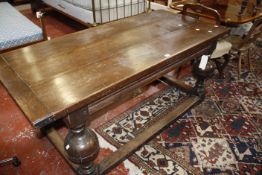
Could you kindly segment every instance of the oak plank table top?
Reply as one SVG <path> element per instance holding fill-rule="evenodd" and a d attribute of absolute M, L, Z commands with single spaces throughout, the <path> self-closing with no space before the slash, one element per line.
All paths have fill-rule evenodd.
<path fill-rule="evenodd" d="M 211 52 L 217 40 L 228 32 L 227 28 L 220 26 L 216 26 L 191 18 L 185 18 L 179 14 L 175 14 L 165 11 L 155 11 L 150 13 L 140 15 L 71 34 L 66 36 L 16 50 L 0 55 L 0 78 L 1 82 L 5 87 L 32 124 L 37 128 L 42 128 L 47 126 L 60 118 L 66 118 L 70 129 L 68 138 L 65 142 L 65 149 L 69 155 L 70 160 L 76 163 L 82 162 L 81 166 L 92 167 L 86 164 L 97 151 L 98 145 L 95 136 L 89 131 L 88 139 L 91 139 L 90 144 L 84 153 L 86 160 L 82 156 L 81 161 L 76 157 L 70 152 L 72 147 L 76 148 L 83 143 L 76 143 L 70 146 L 71 142 L 72 132 L 78 133 L 85 132 L 85 116 L 96 106 L 100 107 L 97 102 L 103 101 L 103 99 L 117 94 L 126 93 L 140 86 L 148 84 L 189 60 L 206 53 Z M 118 162 L 110 160 L 105 163 L 107 167 L 111 166 L 112 162 Z M 160 125 L 152 129 L 156 132 L 161 129 Z M 183 111 L 182 108 L 175 114 L 179 115 Z M 114 157 L 120 157 L 129 153 L 125 153 Z M 61 145 L 57 148 L 63 153 Z M 49 134 L 49 137 L 54 138 L 54 134 Z M 175 117 L 170 116 L 170 120 Z M 132 149 L 137 148 L 132 145 Z M 189 100 L 188 105 L 192 104 Z M 129 149 L 122 149 L 125 151 Z"/>
<path fill-rule="evenodd" d="M 111 92 L 121 88 L 127 84 L 141 78 L 147 73 L 164 66 L 172 62 L 178 62 L 181 58 L 181 54 L 189 49 L 208 42 L 215 39 L 227 31 L 223 27 L 215 28 L 211 25 L 200 22 L 190 21 L 183 21 L 180 15 L 176 15 L 163 11 L 158 11 L 150 14 L 146 14 L 99 27 L 90 29 L 60 38 L 3 54 L 1 55 L 0 64 L 1 80 L 9 92 L 27 116 L 34 126 L 38 126 L 38 123 L 49 118 L 60 118 L 67 112 L 71 112 L 104 96 Z M 195 28 L 200 28 L 202 31 L 196 31 Z M 206 32 L 210 29 L 214 31 L 211 33 Z M 183 24 L 184 26 L 180 26 L 177 24 Z"/>
<path fill-rule="evenodd" d="M 247 5 L 243 4 L 243 7 L 242 5 L 243 0 L 179 0 L 181 1 L 176 1 L 172 3 L 171 3 L 170 7 L 176 10 L 181 11 L 182 11 L 184 3 L 194 3 L 198 1 L 200 3 L 206 6 L 216 10 L 220 13 L 221 17 L 221 20 L 223 24 L 229 26 L 233 26 L 249 22 L 261 17 L 262 17 L 262 3 L 259 3 L 256 7 L 256 0 L 247 0 Z M 243 8 L 243 12 L 241 14 L 241 5 Z"/>

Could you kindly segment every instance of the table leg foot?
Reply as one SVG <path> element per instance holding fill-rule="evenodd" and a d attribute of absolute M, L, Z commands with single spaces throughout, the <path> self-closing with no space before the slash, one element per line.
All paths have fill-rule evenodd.
<path fill-rule="evenodd" d="M 99 171 L 99 170 L 98 166 L 94 165 L 91 161 L 89 164 L 85 165 L 81 165 L 78 170 L 78 174 L 81 175 L 96 175 L 100 174 Z"/>
<path fill-rule="evenodd" d="M 71 114 L 66 118 L 66 122 L 69 127 L 69 132 L 65 138 L 64 147 L 65 150 L 69 159 L 70 160 L 74 163 L 80 165 L 78 169 L 78 174 L 81 175 L 98 175 L 99 173 L 98 166 L 94 165 L 92 161 L 96 158 L 99 151 L 99 145 L 98 140 L 96 135 L 92 130 L 87 128 L 85 124 L 87 116 L 81 115 L 81 112 L 77 112 L 75 116 L 75 114 Z"/>
<path fill-rule="evenodd" d="M 197 81 L 193 89 L 193 94 L 198 96 L 203 100 L 205 97 L 205 87 L 204 83 L 206 79 L 212 77 L 214 73 L 215 68 L 215 64 L 214 63 L 210 61 L 208 62 L 205 70 L 200 69 L 199 66 L 200 61 L 196 61 L 198 62 L 194 62 L 193 67 L 193 74 L 195 78 L 196 76 Z"/>

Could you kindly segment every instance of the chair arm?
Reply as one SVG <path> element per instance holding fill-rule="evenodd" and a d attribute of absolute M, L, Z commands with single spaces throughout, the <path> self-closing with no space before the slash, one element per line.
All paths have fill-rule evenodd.
<path fill-rule="evenodd" d="M 213 19 L 215 20 L 217 25 L 220 25 L 221 21 L 221 17 L 217 10 L 211 8 L 203 5 L 199 3 L 188 3 L 184 4 L 182 12 L 183 15 L 189 15 L 193 17 L 202 17 L 206 18 Z M 189 8 L 192 11 L 188 11 Z"/>

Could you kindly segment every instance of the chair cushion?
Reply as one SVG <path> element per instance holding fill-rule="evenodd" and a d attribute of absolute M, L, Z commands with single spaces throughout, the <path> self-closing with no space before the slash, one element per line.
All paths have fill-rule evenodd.
<path fill-rule="evenodd" d="M 2 50 L 10 48 L 28 43 L 41 40 L 43 39 L 42 31 L 41 28 L 36 25 L 29 20 L 7 2 L 0 2 L 0 50 Z"/>
<path fill-rule="evenodd" d="M 211 57 L 211 59 L 218 58 L 224 55 L 229 53 L 230 49 L 232 48 L 232 44 L 229 42 L 225 40 L 221 40 L 217 42 L 216 48 L 211 55 L 210 59 Z"/>
<path fill-rule="evenodd" d="M 242 24 L 237 27 L 232 27 L 230 31 L 230 35 L 234 35 L 242 37 L 248 33 L 251 28 L 253 24 L 252 22 L 249 22 Z"/>

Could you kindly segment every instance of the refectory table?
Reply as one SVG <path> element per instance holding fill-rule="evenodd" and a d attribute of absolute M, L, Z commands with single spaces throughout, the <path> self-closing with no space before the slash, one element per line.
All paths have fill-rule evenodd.
<path fill-rule="evenodd" d="M 200 80 L 196 88 L 190 88 L 182 83 L 166 79 L 174 84 L 179 85 L 192 95 L 177 107 L 175 111 L 162 118 L 131 141 L 112 154 L 98 165 L 92 163 L 99 150 L 99 144 L 95 133 L 86 127 L 86 122 L 91 120 L 101 112 L 106 112 L 108 108 L 120 103 L 124 99 L 134 90 L 158 79 L 179 66 L 204 54 L 209 54 L 214 48 L 217 40 L 228 32 L 226 28 L 205 23 L 192 18 L 165 11 L 154 11 L 148 13 L 110 23 L 55 39 L 6 53 L 0 55 L 0 80 L 4 86 L 35 128 L 44 132 L 75 169 L 77 165 L 81 166 L 76 170 L 80 174 L 103 174 L 109 169 L 125 158 L 142 144 L 184 112 L 201 100 L 203 90 L 197 90 L 202 87 L 204 81 Z M 62 118 L 70 128 L 64 143 L 52 127 L 52 123 L 56 122 Z"/>

